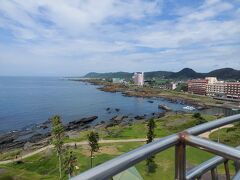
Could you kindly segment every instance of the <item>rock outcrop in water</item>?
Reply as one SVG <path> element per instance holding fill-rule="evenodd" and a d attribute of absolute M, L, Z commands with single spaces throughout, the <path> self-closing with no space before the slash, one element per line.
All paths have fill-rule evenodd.
<path fill-rule="evenodd" d="M 86 128 L 87 124 L 97 119 L 99 117 L 97 116 L 92 116 L 90 117 L 84 118 L 77 120 L 69 122 L 65 127 L 65 130 L 72 130 L 82 128 Z"/>

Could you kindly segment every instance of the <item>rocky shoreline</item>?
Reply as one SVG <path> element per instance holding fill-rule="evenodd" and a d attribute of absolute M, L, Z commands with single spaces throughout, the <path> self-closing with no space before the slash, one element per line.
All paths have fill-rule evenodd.
<path fill-rule="evenodd" d="M 132 97 L 152 98 L 163 98 L 169 101 L 170 102 L 174 103 L 187 104 L 195 106 L 199 109 L 209 108 L 212 106 L 202 103 L 203 102 L 198 102 L 193 100 L 187 99 L 181 97 L 173 96 L 170 97 L 170 96 L 163 95 L 161 94 L 157 91 L 151 90 L 153 91 L 148 91 L 141 89 L 136 89 L 130 90 L 127 88 L 129 87 L 122 84 L 115 84 L 106 82 L 102 82 L 92 79 L 79 79 L 81 80 L 76 80 L 78 81 L 90 83 L 90 84 L 99 86 L 98 89 L 102 91 L 113 93 L 119 92 L 122 93 L 123 96 Z"/>
<path fill-rule="evenodd" d="M 50 144 L 51 140 L 50 138 L 51 134 L 51 124 L 50 119 L 44 122 L 36 125 L 32 127 L 28 127 L 21 130 L 17 130 L 6 133 L 0 135 L 0 152 L 5 152 L 9 150 L 15 149 L 17 148 L 25 150 L 29 149 L 33 150 Z M 165 116 L 165 112 L 161 113 L 153 113 L 149 115 L 144 114 L 143 116 L 138 115 L 134 116 L 120 115 L 115 115 L 110 119 L 106 121 L 102 121 L 94 125 L 93 126 L 92 122 L 99 118 L 97 116 L 93 116 L 81 118 L 73 121 L 71 121 L 64 125 L 64 127 L 66 134 L 70 134 L 74 132 L 78 132 L 92 128 L 97 128 L 102 127 L 106 128 L 114 126 L 120 124 L 125 125 L 135 122 L 133 121 L 144 120 L 154 117 L 157 118 Z M 112 109 L 108 106 L 105 110 L 110 113 L 113 111 L 118 112 L 121 110 L 117 108 Z"/>
<path fill-rule="evenodd" d="M 204 100 L 196 100 L 186 97 L 181 97 L 177 95 L 171 94 L 164 94 L 162 90 L 154 88 L 145 88 L 133 87 L 129 88 L 129 86 L 122 84 L 115 84 L 108 82 L 101 81 L 94 79 L 79 79 L 74 81 L 79 81 L 92 84 L 93 85 L 99 86 L 98 89 L 102 91 L 113 93 L 120 92 L 124 96 L 132 97 L 153 98 L 163 98 L 171 102 L 175 103 L 188 104 L 194 106 L 198 109 L 200 110 L 209 108 L 213 107 L 230 108 L 228 109 L 235 108 L 239 108 L 238 104 L 235 103 L 212 99 L 213 103 L 205 102 L 204 101 Z M 199 96 L 200 98 L 201 99 L 201 96 Z M 203 97 L 206 98 L 206 96 Z"/>

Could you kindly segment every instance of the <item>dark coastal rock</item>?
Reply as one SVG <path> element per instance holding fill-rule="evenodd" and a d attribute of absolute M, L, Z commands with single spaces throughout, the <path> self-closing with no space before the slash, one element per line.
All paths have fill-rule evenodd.
<path fill-rule="evenodd" d="M 156 118 L 160 118 L 165 116 L 165 112 L 161 112 L 163 113 L 159 113 L 155 115 Z"/>
<path fill-rule="evenodd" d="M 28 150 L 32 148 L 34 145 L 34 143 L 28 142 L 26 142 L 23 147 L 24 150 Z"/>
<path fill-rule="evenodd" d="M 24 146 L 27 142 L 31 143 L 35 143 L 47 138 L 48 137 L 50 136 L 50 133 L 40 134 L 41 133 L 34 134 L 34 132 L 32 131 L 17 131 L 19 132 L 10 133 L 0 136 L 0 149 L 5 151 L 8 150 L 18 148 L 23 148 Z"/>
<path fill-rule="evenodd" d="M 165 105 L 161 104 L 157 107 L 160 109 L 167 110 L 165 111 L 170 111 L 173 110 L 169 107 Z"/>
<path fill-rule="evenodd" d="M 140 120 L 145 119 L 145 116 L 140 116 L 138 115 L 134 117 L 136 120 Z"/>
<path fill-rule="evenodd" d="M 5 137 L 0 139 L 0 144 L 12 143 L 14 140 L 14 138 L 12 137 Z"/>
<path fill-rule="evenodd" d="M 0 149 L 4 150 L 8 150 L 18 148 L 22 148 L 26 142 L 27 141 L 13 141 L 15 142 L 7 143 L 0 145 Z"/>
<path fill-rule="evenodd" d="M 49 119 L 41 124 L 46 125 L 50 125 L 51 124 L 51 120 Z"/>
<path fill-rule="evenodd" d="M 39 134 L 35 134 L 29 138 L 29 142 L 31 143 L 35 143 L 41 140 L 50 136 L 51 136 L 51 133 L 49 132 L 44 134 L 37 133 Z"/>
<path fill-rule="evenodd" d="M 93 121 L 99 117 L 97 116 L 91 116 L 93 117 L 83 118 L 81 119 L 82 123 L 88 123 Z"/>
<path fill-rule="evenodd" d="M 110 110 L 109 106 L 107 109 L 106 107 L 106 111 L 110 111 Z"/>
<path fill-rule="evenodd" d="M 154 101 L 150 100 L 147 101 L 150 103 L 154 103 Z"/>
<path fill-rule="evenodd" d="M 121 110 L 119 108 L 115 108 L 115 111 L 118 112 Z"/>
<path fill-rule="evenodd" d="M 81 129 L 79 128 L 83 129 L 86 129 L 86 124 L 87 124 L 93 121 L 99 117 L 97 116 L 92 116 L 90 117 L 84 118 L 77 120 L 69 122 L 65 127 L 66 132 L 67 131 L 77 129 Z"/>
<path fill-rule="evenodd" d="M 0 136 L 0 146 L 2 144 L 11 143 L 16 139 L 18 138 L 19 134 L 19 132 L 13 132 L 5 134 L 4 134 Z"/>
<path fill-rule="evenodd" d="M 109 122 L 105 124 L 105 128 L 112 127 L 118 124 L 114 122 Z"/>
<path fill-rule="evenodd" d="M 112 120 L 118 122 L 122 121 L 124 118 L 128 118 L 128 116 L 123 115 L 119 115 L 114 117 L 110 120 Z"/>
<path fill-rule="evenodd" d="M 49 128 L 48 125 L 44 124 L 40 124 L 39 127 L 41 129 L 45 129 Z"/>
<path fill-rule="evenodd" d="M 69 122 L 69 125 L 73 124 L 74 125 L 88 123 L 92 121 L 93 121 L 99 117 L 97 116 L 93 116 L 85 118 L 84 118 L 77 120 Z"/>
<path fill-rule="evenodd" d="M 90 125 L 87 125 L 83 126 L 83 129 L 87 129 L 91 127 Z"/>

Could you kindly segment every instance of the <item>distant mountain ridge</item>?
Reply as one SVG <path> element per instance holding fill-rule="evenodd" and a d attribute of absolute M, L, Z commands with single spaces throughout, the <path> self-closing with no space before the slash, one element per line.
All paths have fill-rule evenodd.
<path fill-rule="evenodd" d="M 232 68 L 226 68 L 218 69 L 211 71 L 208 73 L 201 73 L 197 72 L 190 68 L 184 68 L 178 72 L 162 71 L 157 71 L 145 72 L 144 74 L 146 79 L 155 78 L 153 77 L 172 79 L 187 79 L 202 78 L 212 76 L 216 77 L 221 80 L 240 80 L 240 70 L 236 70 Z M 133 73 L 125 72 L 120 72 L 102 73 L 98 73 L 92 72 L 87 74 L 83 77 L 88 78 L 121 78 L 130 79 L 133 75 Z"/>

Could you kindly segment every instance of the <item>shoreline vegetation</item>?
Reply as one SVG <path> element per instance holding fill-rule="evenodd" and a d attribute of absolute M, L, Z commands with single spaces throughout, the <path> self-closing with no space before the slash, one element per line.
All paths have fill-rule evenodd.
<path fill-rule="evenodd" d="M 113 83 L 100 80 L 100 79 L 83 78 L 81 79 L 76 79 L 73 81 L 78 81 L 92 84 L 93 85 L 99 86 L 98 89 L 102 91 L 109 92 L 113 93 L 118 92 L 122 93 L 123 96 L 137 97 L 150 98 L 158 97 L 159 98 L 163 98 L 171 102 L 178 102 L 186 104 L 189 104 L 197 107 L 197 109 L 201 109 L 213 107 L 217 107 L 228 108 L 230 109 L 235 108 L 240 109 L 239 104 L 235 102 L 214 99 L 207 96 L 192 94 L 190 94 L 186 92 L 180 92 L 172 90 L 164 90 L 159 88 L 151 87 L 128 85 L 117 83 Z"/>

